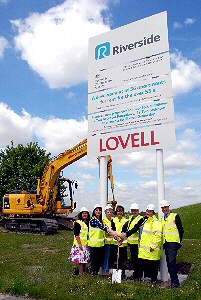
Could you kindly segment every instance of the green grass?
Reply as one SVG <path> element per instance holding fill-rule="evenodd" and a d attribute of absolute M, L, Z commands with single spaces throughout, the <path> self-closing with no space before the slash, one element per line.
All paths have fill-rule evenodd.
<path fill-rule="evenodd" d="M 180 216 L 181 217 L 185 233 L 185 239 L 201 239 L 201 227 L 200 223 L 201 209 L 201 203 L 199 204 L 186 206 L 175 210 Z M 172 210 L 173 212 L 175 211 L 173 210 Z"/>
<path fill-rule="evenodd" d="M 185 237 L 183 242 L 183 246 L 179 252 L 178 261 L 192 263 L 193 267 L 187 280 L 183 284 L 180 290 L 169 290 L 148 284 L 136 283 L 124 281 L 120 284 L 111 284 L 111 278 L 94 276 L 88 275 L 81 277 L 73 275 L 73 265 L 68 259 L 73 239 L 73 232 L 69 231 L 59 231 L 57 235 L 45 236 L 24 234 L 4 233 L 0 232 L 0 292 L 9 293 L 16 295 L 27 295 L 45 300 L 84 299 L 138 299 L 151 299 L 164 300 L 168 299 L 195 300 L 201 299 L 201 280 L 200 276 L 201 268 L 201 231 L 200 224 L 198 220 L 201 212 L 201 204 L 176 209 L 182 219 L 185 231 Z"/>

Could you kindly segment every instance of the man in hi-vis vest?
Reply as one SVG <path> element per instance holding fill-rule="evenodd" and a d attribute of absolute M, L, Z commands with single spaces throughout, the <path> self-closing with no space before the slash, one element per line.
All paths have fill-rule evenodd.
<path fill-rule="evenodd" d="M 141 263 L 141 261 L 138 257 L 138 254 L 140 242 L 140 227 L 145 221 L 145 219 L 139 213 L 139 205 L 136 203 L 132 203 L 130 209 L 132 214 L 127 223 L 123 226 L 123 230 L 121 231 L 126 232 L 120 236 L 123 241 L 127 236 L 127 241 L 130 248 L 131 258 L 132 263 L 134 272 L 133 273 L 133 277 L 134 281 L 141 281 L 143 274 Z M 139 227 L 139 230 L 135 232 L 134 228 L 137 223 Z"/>
<path fill-rule="evenodd" d="M 171 287 L 174 288 L 178 288 L 180 284 L 179 283 L 177 272 L 176 258 L 178 250 L 181 248 L 181 244 L 184 232 L 181 219 L 180 218 L 178 214 L 170 212 L 170 205 L 167 200 L 162 200 L 160 204 L 163 214 L 164 212 L 164 216 L 161 220 L 163 229 L 163 240 L 168 270 L 171 280 Z"/>

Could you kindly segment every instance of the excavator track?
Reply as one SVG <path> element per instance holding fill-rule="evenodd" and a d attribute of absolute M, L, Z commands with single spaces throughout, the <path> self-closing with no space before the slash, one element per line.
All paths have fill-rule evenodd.
<path fill-rule="evenodd" d="M 0 222 L 2 223 L 4 228 L 9 231 L 18 233 L 29 233 L 46 234 L 44 235 L 50 234 L 57 233 L 58 228 L 58 224 L 56 220 L 48 218 L 27 218 L 21 217 L 23 218 L 17 217 L 7 219 L 7 217 Z"/>

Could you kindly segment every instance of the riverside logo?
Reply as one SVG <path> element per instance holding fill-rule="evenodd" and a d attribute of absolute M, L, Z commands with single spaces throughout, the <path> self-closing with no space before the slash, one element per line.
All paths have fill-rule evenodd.
<path fill-rule="evenodd" d="M 112 47 L 112 53 L 111 51 L 111 47 L 110 42 L 107 42 L 97 45 L 95 49 L 95 59 L 98 60 L 105 58 L 108 56 L 112 55 L 116 55 L 121 53 L 145 46 L 147 46 L 154 43 L 160 42 L 161 38 L 160 35 L 157 35 L 151 34 L 151 36 L 147 37 L 143 37 L 143 39 L 128 44 L 122 45 L 121 44 L 116 46 Z"/>
<path fill-rule="evenodd" d="M 105 42 L 105 43 L 97 45 L 95 49 L 95 59 L 97 60 L 102 59 L 108 56 L 110 56 L 110 42 Z"/>

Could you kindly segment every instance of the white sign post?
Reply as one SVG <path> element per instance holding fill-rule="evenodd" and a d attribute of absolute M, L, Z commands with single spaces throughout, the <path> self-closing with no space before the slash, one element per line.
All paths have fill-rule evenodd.
<path fill-rule="evenodd" d="M 107 173 L 108 175 L 107 166 L 107 156 L 101 156 L 100 159 L 100 204 L 103 210 L 103 216 L 104 214 L 104 209 L 107 203 L 108 193 L 108 178 Z"/>
<path fill-rule="evenodd" d="M 164 173 L 163 154 L 163 149 L 157 149 L 156 152 L 156 158 L 157 172 L 158 190 L 158 217 L 160 221 L 163 216 L 160 205 L 161 200 L 164 200 L 165 198 L 165 194 L 164 177 Z M 166 282 L 167 282 L 169 278 L 168 275 L 167 261 L 166 260 L 165 252 L 163 249 L 163 254 L 160 260 L 160 271 L 161 281 Z"/>

